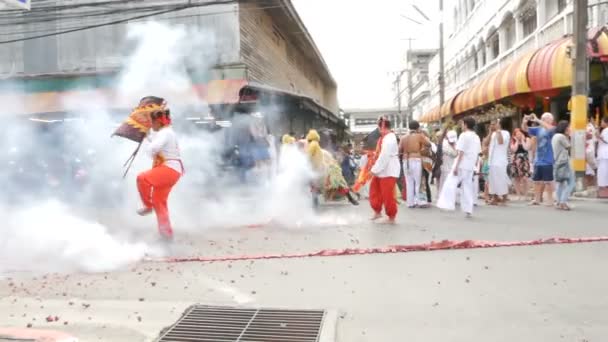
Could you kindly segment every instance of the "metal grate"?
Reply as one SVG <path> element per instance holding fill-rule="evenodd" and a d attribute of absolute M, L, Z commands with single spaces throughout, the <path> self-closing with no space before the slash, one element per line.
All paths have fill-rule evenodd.
<path fill-rule="evenodd" d="M 324 310 L 291 310 L 269 309 L 255 309 L 196 305 L 189 308 L 175 324 L 162 333 L 158 342 L 191 342 L 195 341 L 224 342 L 318 342 L 323 321 L 326 314 Z"/>

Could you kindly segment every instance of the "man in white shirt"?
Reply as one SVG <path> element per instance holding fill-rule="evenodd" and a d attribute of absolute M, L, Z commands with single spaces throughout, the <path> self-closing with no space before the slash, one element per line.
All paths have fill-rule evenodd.
<path fill-rule="evenodd" d="M 604 188 L 608 187 L 608 117 L 604 117 L 601 122 L 600 128 L 597 132 L 597 138 L 598 142 L 597 151 L 597 181 L 600 193 Z"/>
<path fill-rule="evenodd" d="M 505 201 L 509 191 L 510 180 L 507 172 L 508 162 L 508 149 L 510 142 L 510 135 L 508 131 L 504 130 L 504 121 L 499 120 L 495 126 L 490 138 L 489 155 L 488 161 L 489 169 L 489 177 L 488 175 L 489 186 L 490 204 L 495 205 L 506 202 Z"/>
<path fill-rule="evenodd" d="M 183 173 L 183 165 L 181 160 L 179 147 L 175 133 L 171 126 L 170 112 L 163 99 L 150 97 L 140 100 L 140 107 L 146 105 L 159 106 L 158 110 L 154 110 L 150 115 L 153 133 L 149 135 L 148 153 L 153 157 L 153 169 L 140 173 L 137 177 L 137 186 L 144 207 L 138 210 L 138 214 L 143 216 L 149 214 L 153 211 L 156 213 L 159 232 L 164 239 L 173 240 L 173 230 L 170 222 L 167 201 L 171 189 L 178 181 Z"/>
<path fill-rule="evenodd" d="M 475 119 L 468 117 L 462 121 L 462 133 L 457 141 L 456 148 L 458 154 L 454 163 L 454 175 L 458 176 L 462 191 L 461 200 L 461 210 L 465 213 L 467 217 L 471 217 L 473 212 L 474 202 L 473 180 L 475 167 L 481 150 L 481 142 L 479 136 L 473 131 L 476 124 Z"/>
<path fill-rule="evenodd" d="M 396 182 L 400 174 L 400 166 L 398 154 L 399 150 L 396 136 L 391 130 L 391 123 L 386 117 L 380 117 L 378 124 L 381 136 L 381 143 L 380 152 L 371 170 L 373 177 L 371 181 L 369 197 L 370 204 L 375 214 L 372 219 L 375 220 L 380 218 L 382 209 L 384 207 L 388 219 L 387 223 L 394 224 L 397 213 L 397 203 L 395 195 L 395 190 Z"/>

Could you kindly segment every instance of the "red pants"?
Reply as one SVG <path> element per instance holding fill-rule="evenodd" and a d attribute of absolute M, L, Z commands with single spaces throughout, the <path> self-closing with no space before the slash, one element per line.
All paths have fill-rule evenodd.
<path fill-rule="evenodd" d="M 160 165 L 148 171 L 140 173 L 137 177 L 137 186 L 143 203 L 145 207 L 154 209 L 157 217 L 159 233 L 170 238 L 173 234 L 172 228 L 170 222 L 167 201 L 170 191 L 180 178 L 180 173 L 164 165 Z"/>
<path fill-rule="evenodd" d="M 384 208 L 387 216 L 392 219 L 396 218 L 397 210 L 397 204 L 395 196 L 395 189 L 397 178 L 393 177 L 389 177 L 379 178 L 374 176 L 371 181 L 369 195 L 370 204 L 375 213 L 380 214 L 384 206 Z"/>

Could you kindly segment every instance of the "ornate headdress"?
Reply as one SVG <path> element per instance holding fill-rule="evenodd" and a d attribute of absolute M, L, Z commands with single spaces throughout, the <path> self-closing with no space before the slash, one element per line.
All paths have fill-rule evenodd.
<path fill-rule="evenodd" d="M 168 125 L 171 123 L 169 115 L 169 110 L 166 103 L 163 99 L 158 98 L 160 101 L 149 102 L 143 101 L 148 98 L 144 98 L 141 102 L 143 104 L 135 108 L 121 126 L 116 130 L 112 136 L 116 135 L 139 143 L 145 138 L 152 125 L 152 119 L 160 119 L 163 125 Z"/>

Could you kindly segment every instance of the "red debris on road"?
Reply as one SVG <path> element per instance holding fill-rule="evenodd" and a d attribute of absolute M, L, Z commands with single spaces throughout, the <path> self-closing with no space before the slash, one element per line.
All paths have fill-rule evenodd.
<path fill-rule="evenodd" d="M 385 247 L 365 248 L 327 249 L 315 252 L 305 253 L 283 254 L 252 255 L 207 257 L 197 256 L 189 257 L 176 257 L 157 259 L 146 259 L 146 261 L 175 263 L 186 262 L 212 262 L 246 260 L 275 259 L 340 256 L 377 254 L 400 253 L 428 251 L 463 249 L 493 248 L 504 247 L 531 246 L 558 244 L 589 243 L 596 242 L 608 242 L 608 236 L 603 237 L 560 238 L 550 238 L 522 241 L 485 241 L 471 240 L 455 241 L 451 240 L 433 241 L 429 243 L 409 245 L 393 245 Z"/>

